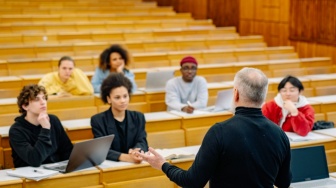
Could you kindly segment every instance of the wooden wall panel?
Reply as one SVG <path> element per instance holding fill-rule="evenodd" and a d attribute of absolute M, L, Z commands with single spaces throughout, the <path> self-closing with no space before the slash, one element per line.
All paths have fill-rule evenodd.
<path fill-rule="evenodd" d="M 290 40 L 298 40 L 302 41 L 313 42 L 316 37 L 316 31 L 315 29 L 317 25 L 316 19 L 317 15 L 316 9 L 317 1 L 315 0 L 291 0 L 290 15 L 289 28 Z"/>
<path fill-rule="evenodd" d="M 216 26 L 226 26 L 232 24 L 237 27 L 240 35 L 263 35 L 264 39 L 268 46 L 280 46 L 293 45 L 298 53 L 300 57 L 327 56 L 332 58 L 336 64 L 336 45 L 327 44 L 318 44 L 322 42 L 331 42 L 336 44 L 336 0 L 157 0 L 159 5 L 169 6 L 173 6 L 177 12 L 184 11 L 191 12 L 194 18 L 203 19 L 213 19 Z M 298 41 L 290 41 L 290 33 L 293 39 L 299 36 L 310 42 Z M 301 22 L 301 26 L 297 26 L 302 18 L 308 18 L 308 21 Z M 319 28 L 319 32 L 310 30 L 315 26 Z M 311 2 L 317 4 L 315 7 L 308 3 Z M 315 37 L 315 42 L 309 39 Z M 237 17 L 238 21 L 235 21 L 233 17 Z M 303 12 L 299 15 L 297 11 Z M 237 7 L 239 10 L 232 10 Z M 296 29 L 291 32 L 291 28 Z M 225 17 L 231 17 L 228 19 Z"/>
<path fill-rule="evenodd" d="M 239 27 L 239 0 L 208 0 L 208 18 L 213 20 L 213 24 L 214 22 L 216 26 L 236 26 L 239 31 L 238 25 Z"/>
<path fill-rule="evenodd" d="M 159 6 L 173 6 L 176 12 L 190 12 L 195 19 L 212 19 L 214 24 L 218 27 L 223 26 L 234 26 L 239 30 L 239 0 L 157 0 Z M 146 0 L 149 1 L 151 0 Z"/>
<path fill-rule="evenodd" d="M 279 10 L 280 16 L 280 22 L 283 23 L 288 23 L 289 21 L 289 16 L 290 4 L 290 0 L 279 0 L 280 6 L 279 4 L 280 8 L 280 12 Z"/>
<path fill-rule="evenodd" d="M 195 19 L 205 19 L 209 18 L 208 13 L 208 0 L 190 0 L 189 8 L 191 4 L 192 5 L 191 8 L 193 15 Z"/>
<path fill-rule="evenodd" d="M 244 21 L 248 20 L 252 20 L 254 19 L 255 9 L 254 4 L 254 0 L 241 0 L 241 2 L 239 6 L 240 12 L 240 20 L 244 20 Z M 242 10 L 244 11 L 241 11 Z"/>
<path fill-rule="evenodd" d="M 286 27 L 284 26 L 288 25 L 288 21 L 289 9 L 289 0 L 240 0 L 240 18 L 239 22 L 243 23 L 239 29 L 241 35 L 263 35 L 264 39 L 268 46 L 272 46 L 287 45 L 289 44 L 288 36 L 288 32 L 282 32 Z M 251 14 L 251 9 L 253 9 L 253 14 Z"/>
<path fill-rule="evenodd" d="M 296 41 L 301 41 L 314 42 L 326 44 L 331 44 L 336 45 L 336 0 L 291 0 L 290 17 L 290 39 Z"/>
<path fill-rule="evenodd" d="M 316 24 L 317 29 L 316 38 L 318 43 L 331 44 L 336 45 L 336 1 L 334 0 L 321 0 L 317 2 L 316 12 L 318 12 L 317 17 L 317 26 Z"/>

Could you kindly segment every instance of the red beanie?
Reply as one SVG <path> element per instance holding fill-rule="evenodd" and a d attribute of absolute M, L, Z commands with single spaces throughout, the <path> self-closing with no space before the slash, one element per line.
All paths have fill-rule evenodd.
<path fill-rule="evenodd" d="M 191 56 L 187 56 L 185 57 L 181 60 L 180 65 L 181 66 L 185 63 L 194 63 L 192 64 L 198 65 L 198 64 L 195 58 Z"/>

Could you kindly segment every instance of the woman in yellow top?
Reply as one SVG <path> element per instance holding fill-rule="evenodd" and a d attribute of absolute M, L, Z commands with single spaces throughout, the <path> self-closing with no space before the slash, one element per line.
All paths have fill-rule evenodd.
<path fill-rule="evenodd" d="M 58 63 L 58 71 L 46 74 L 39 82 L 38 84 L 45 87 L 48 94 L 49 95 L 69 96 L 74 95 L 93 95 L 93 88 L 89 80 L 85 74 L 79 69 L 75 68 L 75 64 L 73 59 L 68 56 L 63 56 Z"/>

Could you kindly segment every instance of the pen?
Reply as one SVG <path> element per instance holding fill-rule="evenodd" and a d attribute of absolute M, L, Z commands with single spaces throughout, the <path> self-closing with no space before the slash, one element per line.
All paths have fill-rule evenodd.
<path fill-rule="evenodd" d="M 190 102 L 191 101 L 187 101 L 188 106 L 192 106 Z"/>
<path fill-rule="evenodd" d="M 43 171 L 42 171 L 35 169 L 34 168 L 33 172 L 43 174 Z"/>

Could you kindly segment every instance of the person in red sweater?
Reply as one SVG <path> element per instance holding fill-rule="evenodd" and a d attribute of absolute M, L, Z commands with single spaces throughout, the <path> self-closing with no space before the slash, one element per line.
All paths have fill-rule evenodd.
<path fill-rule="evenodd" d="M 301 95 L 304 89 L 303 85 L 299 79 L 295 77 L 291 76 L 287 76 L 279 83 L 278 88 L 278 93 L 276 97 L 272 100 L 266 103 L 262 107 L 262 111 L 265 116 L 272 121 L 281 127 L 284 131 L 289 132 L 294 132 L 302 136 L 306 136 L 312 129 L 314 122 L 314 110 L 309 104 L 306 98 L 302 95 Z"/>

